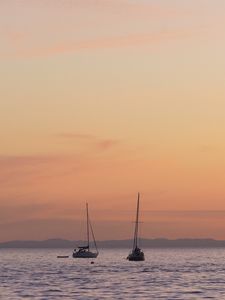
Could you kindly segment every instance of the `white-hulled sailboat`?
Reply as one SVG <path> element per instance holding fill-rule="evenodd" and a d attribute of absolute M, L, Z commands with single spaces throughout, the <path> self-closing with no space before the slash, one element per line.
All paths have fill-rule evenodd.
<path fill-rule="evenodd" d="M 135 228 L 134 233 L 133 248 L 131 252 L 127 257 L 128 260 L 131 261 L 143 261 L 145 260 L 144 253 L 138 246 L 138 234 L 139 216 L 139 201 L 140 195 L 138 192 L 137 208 L 136 215 Z"/>
<path fill-rule="evenodd" d="M 86 207 L 87 223 L 87 245 L 85 246 L 79 246 L 78 249 L 74 249 L 73 254 L 73 258 L 96 258 L 98 255 L 99 254 L 97 246 L 94 235 L 93 229 L 90 221 L 88 207 L 88 203 L 86 203 Z M 95 251 L 91 251 L 90 248 L 90 231 L 92 236 L 95 248 Z"/>

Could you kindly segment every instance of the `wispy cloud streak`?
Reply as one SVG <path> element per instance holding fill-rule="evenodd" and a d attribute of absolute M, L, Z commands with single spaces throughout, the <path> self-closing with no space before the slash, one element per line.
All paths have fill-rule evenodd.
<path fill-rule="evenodd" d="M 88 143 L 88 149 L 90 150 L 89 146 L 90 147 L 91 146 L 96 149 L 101 150 L 108 150 L 118 145 L 120 141 L 115 139 L 105 138 L 100 138 L 96 136 L 88 134 L 74 133 L 62 133 L 57 135 L 58 138 L 67 141 L 67 142 L 76 141 L 82 144 L 83 143 Z M 93 150 L 92 148 L 91 151 Z"/>
<path fill-rule="evenodd" d="M 118 0 L 119 1 L 64 1 L 50 1 L 40 2 L 23 0 L 20 5 L 11 2 L 0 4 L 2 11 L 0 13 L 0 29 L 2 38 L 4 42 L 4 46 L 0 52 L 6 56 L 27 57 L 45 56 L 75 52 L 86 50 L 96 50 L 150 45 L 151 46 L 173 39 L 180 39 L 187 38 L 198 32 L 198 28 L 191 26 L 171 26 L 175 20 L 189 17 L 192 13 L 189 9 L 174 5 L 158 4 L 151 2 L 142 1 L 138 2 Z M 1 14 L 11 14 L 12 19 L 9 21 L 3 17 L 1 21 Z M 166 26 L 159 26 L 159 21 L 165 22 Z M 16 5 L 17 11 L 12 8 Z"/>

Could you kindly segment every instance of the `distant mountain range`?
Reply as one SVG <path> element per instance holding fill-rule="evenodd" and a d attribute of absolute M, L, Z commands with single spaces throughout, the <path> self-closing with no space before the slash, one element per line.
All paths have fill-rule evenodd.
<path fill-rule="evenodd" d="M 220 248 L 225 247 L 225 240 L 203 239 L 177 239 L 173 240 L 161 238 L 157 239 L 141 239 L 141 247 L 146 248 Z M 73 241 L 62 239 L 47 239 L 49 240 L 37 241 L 12 241 L 4 242 L 0 243 L 0 248 L 69 248 L 73 249 L 79 245 L 83 245 L 87 244 L 83 241 Z M 106 241 L 98 241 L 97 243 L 99 248 L 131 248 L 132 244 L 132 240 L 108 240 Z"/>

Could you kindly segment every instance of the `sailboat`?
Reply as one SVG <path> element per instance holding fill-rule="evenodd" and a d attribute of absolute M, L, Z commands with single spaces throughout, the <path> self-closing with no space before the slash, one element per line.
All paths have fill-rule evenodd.
<path fill-rule="evenodd" d="M 145 260 L 144 253 L 138 246 L 138 234 L 139 216 L 139 203 L 140 195 L 138 192 L 137 207 L 136 215 L 135 228 L 134 233 L 133 248 L 129 255 L 127 257 L 128 260 L 131 261 L 143 261 Z"/>
<path fill-rule="evenodd" d="M 86 203 L 86 214 L 87 220 L 86 224 L 87 228 L 87 245 L 83 246 L 79 246 L 76 250 L 75 248 L 72 255 L 73 257 L 74 258 L 96 258 L 98 255 L 99 254 L 97 246 L 94 235 L 93 229 L 90 221 L 88 207 L 88 203 Z M 95 250 L 94 252 L 90 250 L 90 231 L 92 236 L 95 248 Z"/>

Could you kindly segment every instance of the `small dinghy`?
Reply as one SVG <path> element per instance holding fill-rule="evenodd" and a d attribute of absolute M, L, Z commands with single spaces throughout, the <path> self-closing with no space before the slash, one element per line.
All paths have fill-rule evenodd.
<path fill-rule="evenodd" d="M 57 258 L 69 258 L 69 256 L 67 255 L 58 255 Z"/>

